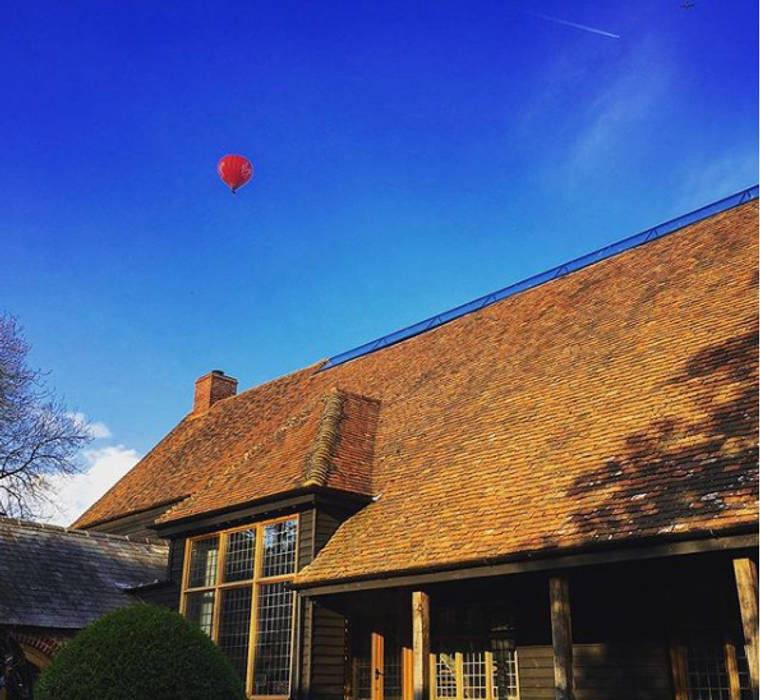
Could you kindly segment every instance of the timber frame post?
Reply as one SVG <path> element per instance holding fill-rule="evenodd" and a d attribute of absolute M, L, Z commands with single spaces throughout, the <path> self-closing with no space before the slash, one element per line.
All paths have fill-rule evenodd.
<path fill-rule="evenodd" d="M 733 560 L 733 565 L 743 629 L 745 649 L 749 672 L 750 685 L 753 697 L 757 700 L 759 683 L 758 658 L 758 582 L 757 566 L 751 558 L 737 558 Z"/>
<path fill-rule="evenodd" d="M 551 620 L 555 689 L 555 700 L 574 700 L 573 658 L 571 616 L 568 579 L 563 576 L 554 576 L 549 579 Z"/>
<path fill-rule="evenodd" d="M 429 662 L 430 652 L 430 614 L 429 597 L 426 593 L 419 591 L 414 591 L 412 595 L 413 667 L 413 700 L 428 700 L 430 696 L 430 666 Z"/>

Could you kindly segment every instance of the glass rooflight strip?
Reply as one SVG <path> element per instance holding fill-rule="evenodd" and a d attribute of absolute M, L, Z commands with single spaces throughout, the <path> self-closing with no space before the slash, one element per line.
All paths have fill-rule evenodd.
<path fill-rule="evenodd" d="M 758 199 L 758 185 L 754 185 L 722 199 L 638 233 L 619 241 L 506 287 L 436 315 L 332 357 L 317 371 L 323 371 L 407 339 L 467 314 L 514 295 L 570 273 L 643 244 L 662 237 L 677 230 L 754 199 Z"/>

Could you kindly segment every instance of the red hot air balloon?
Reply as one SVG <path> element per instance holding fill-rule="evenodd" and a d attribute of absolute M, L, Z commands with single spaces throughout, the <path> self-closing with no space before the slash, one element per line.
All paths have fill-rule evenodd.
<path fill-rule="evenodd" d="M 251 178 L 253 174 L 253 167 L 250 161 L 243 156 L 230 154 L 220 159 L 217 166 L 217 171 L 220 177 L 230 188 L 233 193 L 239 188 L 246 184 Z"/>

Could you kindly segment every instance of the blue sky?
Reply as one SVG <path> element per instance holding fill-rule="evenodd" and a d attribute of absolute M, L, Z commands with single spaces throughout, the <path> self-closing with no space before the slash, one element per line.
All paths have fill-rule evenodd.
<path fill-rule="evenodd" d="M 191 407 L 194 378 L 215 367 L 238 377 L 242 389 L 329 356 L 757 182 L 757 4 L 748 0 L 708 2 L 684 10 L 679 0 L 612 3 L 586 2 L 367 2 L 47 2 L 6 5 L 0 31 L 3 106 L 0 110 L 0 233 L 3 244 L 0 309 L 19 315 L 33 348 L 31 358 L 72 407 L 108 427 L 93 447 L 143 454 Z M 254 162 L 255 178 L 234 197 L 218 182 L 214 164 L 226 152 L 242 152 Z"/>

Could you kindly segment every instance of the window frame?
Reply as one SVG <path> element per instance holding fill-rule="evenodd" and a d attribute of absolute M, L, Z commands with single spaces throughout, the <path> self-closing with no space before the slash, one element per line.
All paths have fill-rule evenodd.
<path fill-rule="evenodd" d="M 438 658 L 442 652 L 429 653 L 429 678 L 430 700 L 465 700 L 464 669 L 464 660 L 465 652 L 456 651 L 447 656 L 453 656 L 454 664 L 455 695 L 439 695 L 437 674 Z M 513 661 L 515 669 L 515 694 L 504 696 L 496 696 L 494 692 L 496 673 L 493 650 L 478 652 L 483 655 L 485 679 L 484 696 L 481 700 L 520 700 L 520 683 L 518 663 L 518 650 L 515 646 L 513 650 Z"/>
<path fill-rule="evenodd" d="M 281 695 L 253 695 L 255 663 L 255 652 L 258 633 L 258 618 L 259 590 L 261 586 L 291 581 L 295 578 L 298 568 L 298 558 L 300 535 L 300 514 L 291 514 L 185 538 L 185 543 L 179 613 L 186 618 L 187 602 L 189 595 L 206 592 L 214 592 L 214 604 L 210 637 L 214 643 L 218 644 L 223 593 L 228 590 L 248 587 L 252 589 L 251 602 L 251 615 L 248 638 L 248 652 L 246 664 L 245 690 L 248 697 L 264 700 L 282 700 L 289 697 L 292 691 L 293 680 L 295 640 L 297 620 L 297 597 L 292 591 L 292 603 L 289 658 L 290 662 L 288 688 L 288 693 Z M 261 575 L 263 570 L 264 542 L 264 529 L 268 526 L 289 521 L 295 522 L 294 560 L 293 573 L 266 577 Z M 230 534 L 248 530 L 256 530 L 252 578 L 242 580 L 223 582 L 227 540 Z M 212 538 L 218 538 L 218 549 L 215 581 L 214 585 L 189 587 L 191 555 L 193 543 Z"/>
<path fill-rule="evenodd" d="M 733 700 L 741 700 L 750 689 L 742 684 L 738 661 L 741 642 L 730 635 L 711 635 L 683 635 L 671 640 L 670 648 L 671 675 L 673 682 L 676 700 L 689 700 L 692 692 L 699 688 L 692 688 L 688 665 L 689 659 L 689 650 L 699 646 L 706 646 L 716 653 L 716 661 L 723 661 L 727 678 L 729 698 Z"/>

